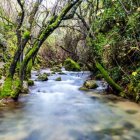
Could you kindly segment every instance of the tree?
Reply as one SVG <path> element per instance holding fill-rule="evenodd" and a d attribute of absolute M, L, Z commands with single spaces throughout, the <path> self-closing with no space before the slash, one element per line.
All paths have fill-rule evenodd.
<path fill-rule="evenodd" d="M 34 39 L 32 33 L 33 28 L 33 24 L 37 22 L 36 15 L 38 11 L 39 13 L 39 6 L 41 5 L 42 1 L 43 0 L 38 0 L 32 5 L 34 5 L 30 13 L 28 18 L 26 17 L 25 19 L 25 7 L 26 1 L 22 2 L 21 0 L 17 0 L 17 2 L 20 8 L 20 12 L 18 13 L 16 25 L 17 45 L 17 49 L 14 55 L 13 61 L 11 63 L 7 77 L 3 86 L 3 88 L 1 92 L 1 95 L 5 97 L 9 96 L 13 97 L 13 99 L 17 100 L 18 98 L 19 93 L 23 83 L 23 81 L 26 77 L 26 72 L 28 65 L 32 63 L 32 59 L 35 58 L 40 48 L 44 42 L 53 31 L 57 28 L 58 28 L 62 20 L 66 20 L 72 18 L 74 15 L 77 8 L 83 0 L 78 0 L 72 1 L 74 0 L 67 1 L 62 4 L 66 5 L 57 13 L 57 7 L 59 2 L 59 0 L 55 6 L 55 11 L 54 9 L 52 13 L 48 14 L 48 8 L 45 15 L 44 17 L 43 15 L 43 20 L 42 20 L 40 29 L 36 38 Z M 29 51 L 28 51 L 24 57 L 23 62 L 21 59 L 20 64 L 20 70 L 19 75 L 16 79 L 16 84 L 14 84 L 13 79 L 17 65 L 17 61 L 18 63 L 21 57 L 22 59 L 23 52 L 25 48 L 29 42 L 33 37 L 33 41 L 34 40 L 32 46 Z M 24 23 L 28 23 L 28 27 L 24 29 Z M 12 91 L 12 86 L 16 87 L 14 91 Z M 37 25 L 39 24 L 38 22 Z"/>

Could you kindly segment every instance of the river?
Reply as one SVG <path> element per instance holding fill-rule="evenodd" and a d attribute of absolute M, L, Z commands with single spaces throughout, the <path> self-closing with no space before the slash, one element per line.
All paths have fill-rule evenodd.
<path fill-rule="evenodd" d="M 49 80 L 44 82 L 39 81 L 35 81 L 35 85 L 30 88 L 30 94 L 20 97 L 19 102 L 4 107 L 0 107 L 0 140 L 140 140 L 140 106 L 132 102 L 125 100 L 117 99 L 114 97 L 109 99 L 104 95 L 102 95 L 103 89 L 99 81 L 96 82 L 100 85 L 98 89 L 89 92 L 83 91 L 78 90 L 79 88 L 87 78 L 89 76 L 89 72 L 68 72 L 64 71 L 67 75 L 62 75 L 56 74 L 52 76 L 49 76 Z M 32 74 L 32 79 L 34 80 L 37 78 L 35 70 Z M 55 81 L 55 79 L 61 75 L 62 81 Z M 43 70 L 40 72 L 49 72 L 49 70 Z"/>

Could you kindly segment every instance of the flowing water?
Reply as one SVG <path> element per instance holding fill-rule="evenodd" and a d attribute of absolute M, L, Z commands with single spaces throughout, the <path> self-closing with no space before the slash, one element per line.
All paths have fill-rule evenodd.
<path fill-rule="evenodd" d="M 89 73 L 87 72 L 82 73 L 66 72 L 65 71 L 66 75 L 62 75 L 61 74 L 62 81 L 55 81 L 56 78 L 61 76 L 57 74 L 49 77 L 49 80 L 44 82 L 36 81 L 34 86 L 30 88 L 30 94 L 25 96 L 21 97 L 18 103 L 11 104 L 9 107 L 0 107 L 0 140 L 140 140 L 140 107 L 136 104 L 128 101 L 124 101 L 113 99 L 107 99 L 100 95 L 103 88 L 101 82 L 97 81 L 99 88 L 94 91 L 87 92 L 83 91 L 79 91 L 78 88 L 83 84 L 84 80 L 88 77 Z M 36 72 L 32 72 L 32 79 L 36 80 Z M 46 70 L 42 70 L 42 72 L 49 72 Z"/>

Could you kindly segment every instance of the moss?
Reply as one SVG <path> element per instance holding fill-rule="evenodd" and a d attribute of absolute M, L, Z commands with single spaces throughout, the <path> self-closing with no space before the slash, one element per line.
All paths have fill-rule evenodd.
<path fill-rule="evenodd" d="M 34 81 L 33 80 L 29 80 L 27 81 L 28 85 L 29 86 L 33 86 L 34 85 Z"/>
<path fill-rule="evenodd" d="M 9 77 L 7 78 L 6 79 L 1 90 L 0 96 L 1 98 L 5 98 L 10 96 L 12 91 L 12 78 Z"/>
<path fill-rule="evenodd" d="M 0 97 L 3 98 L 11 97 L 12 98 L 15 100 L 17 100 L 20 92 L 21 90 L 22 85 L 21 87 L 21 81 L 16 79 L 13 81 L 13 79 L 9 77 L 7 78 L 6 79 L 1 90 Z"/>
<path fill-rule="evenodd" d="M 25 39 L 28 39 L 30 36 L 30 32 L 27 30 L 26 30 L 23 35 L 24 40 Z"/>
<path fill-rule="evenodd" d="M 30 78 L 31 76 L 32 64 L 32 59 L 31 59 L 28 64 L 27 66 L 26 73 L 26 79 Z"/>
<path fill-rule="evenodd" d="M 13 85 L 12 91 L 10 97 L 14 99 L 15 100 L 17 100 L 22 88 L 21 81 L 19 80 L 14 80 Z"/>
<path fill-rule="evenodd" d="M 0 79 L 2 79 L 2 75 L 0 73 Z"/>
<path fill-rule="evenodd" d="M 62 80 L 61 77 L 59 77 L 54 80 L 56 81 L 61 81 Z"/>
<path fill-rule="evenodd" d="M 80 71 L 80 65 L 73 60 L 69 58 L 64 61 L 64 66 L 67 71 Z"/>

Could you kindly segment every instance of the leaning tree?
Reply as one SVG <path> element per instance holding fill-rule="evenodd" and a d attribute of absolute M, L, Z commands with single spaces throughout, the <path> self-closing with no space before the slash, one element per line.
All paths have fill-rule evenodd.
<path fill-rule="evenodd" d="M 41 0 L 32 1 L 24 0 L 17 0 L 14 6 L 16 6 L 15 14 L 13 15 L 16 15 L 16 20 L 14 21 L 16 38 L 17 36 L 16 50 L 14 54 L 13 59 L 10 65 L 8 73 L 2 88 L 1 93 L 0 92 L 1 97 L 11 97 L 15 100 L 17 100 L 23 84 L 23 80 L 27 79 L 28 77 L 27 76 L 31 71 L 32 64 L 40 48 L 44 42 L 52 33 L 55 29 L 59 27 L 59 26 L 63 20 L 67 20 L 73 18 L 74 15 L 79 5 L 81 4 L 82 0 L 66 0 L 68 1 L 59 0 L 55 1 L 55 3 L 53 7 L 45 1 Z M 19 70 L 18 74 L 15 75 L 18 62 L 19 64 Z M 7 1 L 11 3 L 14 1 L 10 0 L 12 1 Z M 28 51 L 25 52 L 25 48 L 27 50 L 28 47 Z"/>

